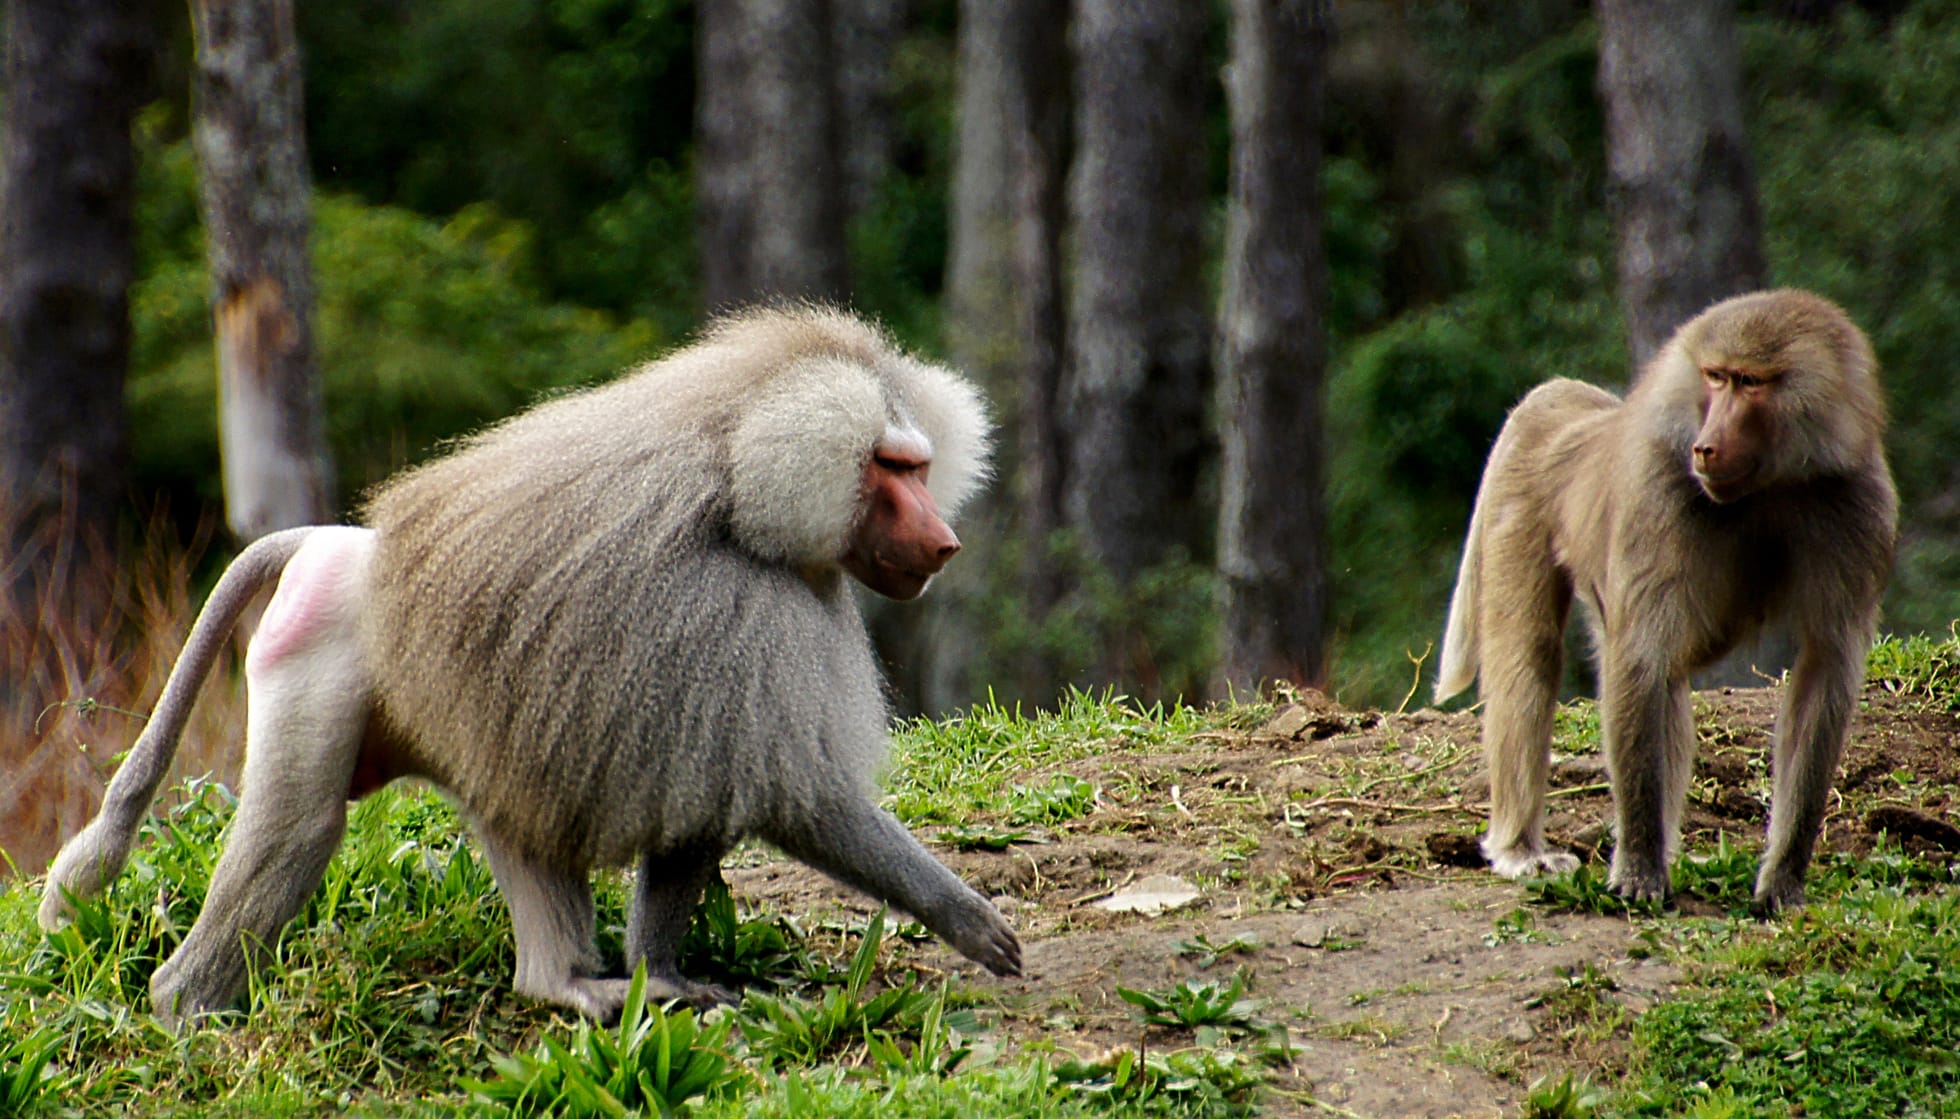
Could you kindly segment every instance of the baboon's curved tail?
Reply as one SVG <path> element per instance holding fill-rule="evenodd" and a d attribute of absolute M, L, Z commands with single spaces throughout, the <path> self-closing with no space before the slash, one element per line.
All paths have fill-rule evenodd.
<path fill-rule="evenodd" d="M 269 534 L 247 547 L 229 566 L 202 609 L 147 724 L 106 791 L 97 818 L 64 845 L 50 870 L 37 921 L 50 932 L 67 923 L 73 916 L 72 899 L 97 895 L 122 869 L 139 826 L 171 764 L 198 692 L 246 607 L 262 589 L 275 581 L 315 527 L 302 527 Z"/>
<path fill-rule="evenodd" d="M 1480 595 L 1482 496 L 1481 491 L 1469 523 L 1439 659 L 1439 671 L 1434 697 L 1435 702 L 1441 702 L 1468 688 L 1475 680 L 1478 670 L 1478 624 Z"/>

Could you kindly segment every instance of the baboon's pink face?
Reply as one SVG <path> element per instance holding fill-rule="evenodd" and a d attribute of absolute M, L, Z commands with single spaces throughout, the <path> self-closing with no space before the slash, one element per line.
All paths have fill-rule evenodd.
<path fill-rule="evenodd" d="M 1779 371 L 1759 367 L 1710 365 L 1703 368 L 1702 424 L 1691 449 L 1691 470 L 1704 492 L 1717 503 L 1727 503 L 1749 495 L 1762 485 L 1764 460 L 1772 437 L 1772 419 L 1781 379 Z"/>
<path fill-rule="evenodd" d="M 864 471 L 862 510 L 843 563 L 853 576 L 877 593 L 898 600 L 909 600 L 921 594 L 930 580 L 961 547 L 957 536 L 941 517 L 925 485 L 931 457 L 913 448 L 888 442 L 880 444 Z"/>

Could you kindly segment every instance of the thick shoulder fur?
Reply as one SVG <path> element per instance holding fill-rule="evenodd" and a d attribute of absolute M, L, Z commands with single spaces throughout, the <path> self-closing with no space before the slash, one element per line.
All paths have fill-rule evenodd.
<path fill-rule="evenodd" d="M 449 491 L 454 485 L 548 491 L 599 474 L 615 477 L 650 471 L 649 496 L 658 501 L 667 487 L 657 475 L 679 468 L 725 473 L 728 505 L 722 510 L 735 543 L 761 560 L 798 567 L 839 562 L 861 500 L 862 470 L 887 432 L 913 433 L 933 452 L 927 487 L 949 524 L 987 478 L 992 426 L 976 387 L 950 369 L 908 356 L 879 328 L 839 309 L 781 304 L 718 318 L 694 343 L 601 386 L 544 403 L 464 442 L 459 454 L 421 467 L 382 487 L 369 506 L 369 518 L 382 520 L 415 488 Z M 481 454 L 527 465 L 523 473 L 484 476 L 462 464 Z"/>

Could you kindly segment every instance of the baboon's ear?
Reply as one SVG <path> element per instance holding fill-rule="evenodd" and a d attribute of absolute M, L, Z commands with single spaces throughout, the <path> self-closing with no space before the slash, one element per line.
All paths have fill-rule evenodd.
<path fill-rule="evenodd" d="M 858 362 L 830 355 L 800 359 L 770 380 L 742 414 L 729 440 L 733 531 L 740 546 L 762 559 L 800 565 L 838 563 L 844 554 L 861 498 L 863 470 L 887 424 L 883 391 L 876 374 Z"/>

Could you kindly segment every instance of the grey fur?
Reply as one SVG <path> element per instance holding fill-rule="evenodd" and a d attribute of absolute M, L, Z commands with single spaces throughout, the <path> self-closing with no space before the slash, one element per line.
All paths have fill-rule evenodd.
<path fill-rule="evenodd" d="M 388 774 L 424 775 L 457 798 L 480 836 L 512 914 L 518 942 L 517 989 L 605 1017 L 624 999 L 624 980 L 595 977 L 589 868 L 638 862 L 640 874 L 628 930 L 629 964 L 644 956 L 655 995 L 711 1001 L 726 994 L 682 979 L 673 959 L 690 910 L 729 846 L 750 834 L 912 913 L 963 953 L 1002 975 L 1019 973 L 1020 945 L 993 905 L 961 882 L 872 799 L 871 777 L 886 748 L 888 715 L 880 677 L 840 560 L 861 499 L 862 472 L 888 431 L 926 439 L 935 453 L 928 484 L 948 520 L 984 476 L 989 427 L 976 393 L 953 373 L 904 356 L 876 329 L 838 311 L 778 307 L 720 322 L 698 342 L 611 384 L 540 405 L 385 485 L 368 506 L 373 558 L 359 563 L 368 590 L 357 624 L 358 732 L 330 764 L 287 779 L 296 745 L 269 746 L 285 765 L 248 765 L 240 817 L 301 827 L 307 853 L 337 843 L 340 817 L 307 806 L 341 797 L 358 758 L 383 760 Z M 309 859 L 303 875 L 259 882 L 227 913 L 208 903 L 192 939 L 211 926 L 210 950 L 167 965 L 159 1013 L 191 1013 L 232 1002 L 244 981 L 239 935 L 269 941 L 318 883 Z M 297 858 L 292 846 L 256 827 L 254 842 Z M 327 713 L 315 721 L 345 730 L 350 715 Z"/>

